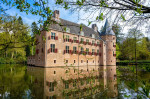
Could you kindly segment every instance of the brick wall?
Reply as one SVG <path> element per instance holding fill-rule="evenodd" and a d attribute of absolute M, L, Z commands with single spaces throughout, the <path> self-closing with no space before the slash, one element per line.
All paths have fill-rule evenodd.
<path fill-rule="evenodd" d="M 42 31 L 41 34 L 36 36 L 37 40 L 36 52 L 35 59 L 35 63 L 33 63 L 37 66 L 43 66 L 47 67 L 52 66 L 74 66 L 97 65 L 116 65 L 116 49 L 115 44 L 116 46 L 116 40 L 115 36 L 108 35 L 106 36 L 102 36 L 102 39 L 105 41 L 100 40 L 96 40 L 96 39 L 83 36 L 79 36 L 74 34 L 63 32 L 58 31 L 54 30 L 49 30 L 51 31 Z M 80 55 L 81 47 L 85 49 L 83 50 L 86 51 L 86 48 L 89 48 L 90 55 L 81 54 Z M 53 52 L 50 52 L 51 44 L 55 44 L 55 49 L 57 49 Z M 76 54 L 72 53 L 74 45 L 77 49 L 78 54 Z M 51 32 L 55 33 L 56 38 L 54 39 L 51 38 Z M 65 53 L 66 46 L 69 46 L 69 53 Z M 73 43 L 73 38 L 76 37 L 78 41 L 74 42 Z M 94 49 L 96 53 L 93 54 L 95 55 L 91 55 L 92 53 L 92 49 Z M 66 35 L 69 36 L 69 40 L 67 42 L 66 39 Z M 80 43 L 82 37 L 84 40 L 84 42 Z M 86 39 L 88 39 L 90 43 L 87 43 L 86 45 Z M 99 54 L 97 56 L 97 50 L 99 50 Z M 92 45 L 92 41 L 96 42 Z M 99 46 L 98 44 L 97 46 L 97 42 L 100 42 Z M 30 63 L 31 65 L 31 62 L 27 62 Z"/>

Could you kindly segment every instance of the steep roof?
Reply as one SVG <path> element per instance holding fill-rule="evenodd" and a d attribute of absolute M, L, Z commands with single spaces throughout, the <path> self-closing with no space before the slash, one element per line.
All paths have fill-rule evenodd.
<path fill-rule="evenodd" d="M 61 31 L 65 32 L 64 28 L 66 27 L 70 29 L 70 33 L 74 34 L 79 35 L 80 31 L 80 24 L 74 23 L 60 18 L 59 24 L 52 24 L 50 27 L 50 28 L 55 29 L 59 31 Z M 94 29 L 88 27 L 84 25 L 83 24 L 82 31 L 84 32 L 84 36 L 87 37 L 92 37 L 92 34 L 95 34 L 95 38 L 97 39 L 101 39 L 99 37 L 99 33 L 94 31 Z"/>
<path fill-rule="evenodd" d="M 109 35 L 115 35 L 115 34 L 109 24 L 107 18 L 106 21 L 101 33 L 100 32 L 100 36 Z"/>

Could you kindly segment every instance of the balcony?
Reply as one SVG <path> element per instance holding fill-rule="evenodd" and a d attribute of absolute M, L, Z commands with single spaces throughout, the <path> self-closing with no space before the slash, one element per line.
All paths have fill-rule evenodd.
<path fill-rule="evenodd" d="M 80 51 L 81 52 L 78 54 L 82 55 L 80 54 L 86 55 L 86 52 L 84 51 Z"/>
<path fill-rule="evenodd" d="M 83 44 L 84 41 L 80 41 L 80 44 Z"/>
<path fill-rule="evenodd" d="M 113 54 L 113 56 L 116 56 L 116 54 Z"/>
<path fill-rule="evenodd" d="M 95 44 L 96 43 L 92 43 L 93 47 Z"/>
<path fill-rule="evenodd" d="M 86 45 L 86 43 L 87 42 L 83 41 L 83 44 Z"/>
<path fill-rule="evenodd" d="M 78 54 L 78 51 L 72 51 L 72 54 Z"/>
<path fill-rule="evenodd" d="M 64 54 L 72 54 L 74 52 L 71 50 L 64 50 Z"/>
<path fill-rule="evenodd" d="M 48 53 L 57 53 L 57 48 L 54 49 L 50 48 L 48 49 Z"/>
<path fill-rule="evenodd" d="M 90 52 L 88 52 L 88 55 L 92 55 L 92 53 Z"/>
<path fill-rule="evenodd" d="M 58 40 L 58 36 L 48 36 L 48 40 L 54 39 L 52 40 Z"/>
<path fill-rule="evenodd" d="M 113 45 L 113 47 L 116 47 L 116 45 Z"/>
<path fill-rule="evenodd" d="M 88 42 L 88 45 L 91 45 L 91 42 Z"/>
<path fill-rule="evenodd" d="M 97 56 L 97 53 L 96 52 L 93 54 Z"/>
<path fill-rule="evenodd" d="M 96 42 L 94 45 L 95 46 L 97 46 Z"/>

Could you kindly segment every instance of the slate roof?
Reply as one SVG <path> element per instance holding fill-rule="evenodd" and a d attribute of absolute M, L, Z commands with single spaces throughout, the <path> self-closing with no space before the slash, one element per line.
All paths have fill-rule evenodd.
<path fill-rule="evenodd" d="M 115 34 L 110 26 L 108 22 L 108 21 L 107 19 L 101 33 L 100 32 L 100 36 L 109 35 L 115 35 Z"/>
<path fill-rule="evenodd" d="M 70 33 L 74 34 L 79 35 L 80 31 L 80 24 L 74 23 L 60 18 L 60 23 L 58 24 L 53 24 L 49 27 L 52 29 L 55 29 L 56 30 L 65 32 L 64 28 L 66 28 L 64 27 L 70 28 Z M 84 32 L 84 36 L 86 37 L 90 37 L 91 38 L 93 33 L 94 35 L 95 33 L 95 37 L 96 39 L 100 39 L 99 36 L 99 32 L 95 32 L 94 29 L 88 27 L 83 25 L 82 30 Z"/>

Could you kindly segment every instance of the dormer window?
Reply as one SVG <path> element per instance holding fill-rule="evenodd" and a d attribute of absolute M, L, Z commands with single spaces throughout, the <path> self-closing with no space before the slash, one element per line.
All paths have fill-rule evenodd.
<path fill-rule="evenodd" d="M 70 28 L 66 27 L 66 32 L 69 33 L 70 33 Z"/>
<path fill-rule="evenodd" d="M 95 34 L 92 34 L 92 38 L 95 38 Z"/>
<path fill-rule="evenodd" d="M 82 30 L 80 33 L 81 36 L 84 36 L 84 32 Z"/>

